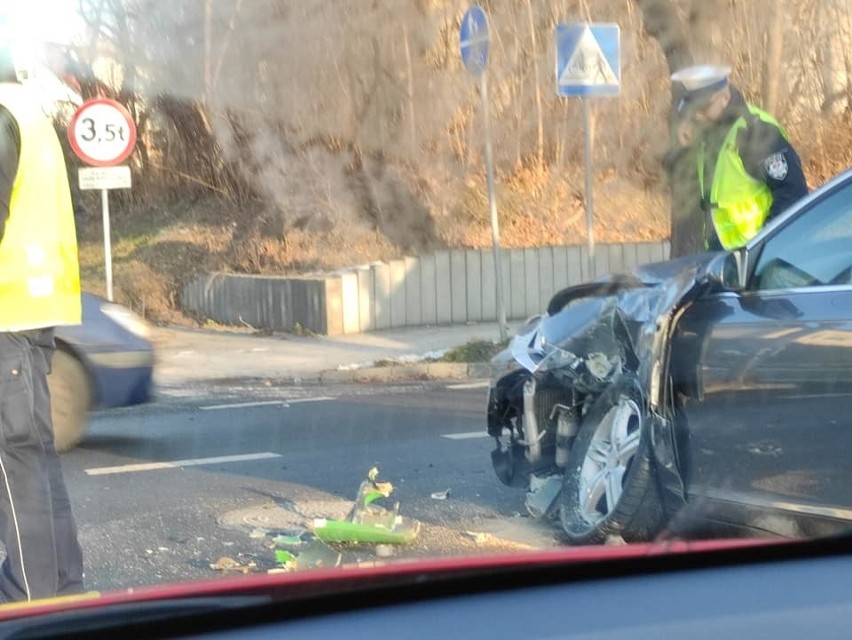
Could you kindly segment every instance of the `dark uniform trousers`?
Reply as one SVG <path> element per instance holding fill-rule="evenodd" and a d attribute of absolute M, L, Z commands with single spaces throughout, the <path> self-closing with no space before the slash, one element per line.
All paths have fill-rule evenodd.
<path fill-rule="evenodd" d="M 58 456 L 55 449 L 47 376 L 50 372 L 55 348 L 52 329 L 16 333 L 0 333 L 0 538 L 5 544 L 5 556 L 0 567 L 0 597 L 8 601 L 28 600 L 83 592 L 83 571 L 82 554 L 77 538 L 76 527 Z"/>

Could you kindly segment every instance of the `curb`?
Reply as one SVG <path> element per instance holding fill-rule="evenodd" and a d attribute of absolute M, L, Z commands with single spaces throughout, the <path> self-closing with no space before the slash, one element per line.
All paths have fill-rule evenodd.
<path fill-rule="evenodd" d="M 491 375 L 491 363 L 457 363 L 437 362 L 429 363 L 405 364 L 382 367 L 368 367 L 347 371 L 331 370 L 320 372 L 318 381 L 322 384 L 334 384 L 364 382 L 396 382 L 444 379 L 487 378 Z"/>

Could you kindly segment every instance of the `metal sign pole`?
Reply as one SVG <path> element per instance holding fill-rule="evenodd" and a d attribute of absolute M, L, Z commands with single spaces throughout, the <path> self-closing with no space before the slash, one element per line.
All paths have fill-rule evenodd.
<path fill-rule="evenodd" d="M 104 242 L 105 266 L 107 294 L 107 298 L 111 303 L 113 300 L 113 286 L 112 269 L 111 246 L 111 237 L 109 212 L 108 189 L 101 189 Z"/>
<path fill-rule="evenodd" d="M 483 71 L 480 75 L 480 85 L 485 135 L 485 156 L 488 194 L 492 235 L 492 239 L 495 269 L 496 301 L 500 340 L 505 341 L 507 337 L 507 321 L 503 295 L 503 287 L 502 266 L 499 236 L 499 225 L 496 201 L 492 139 L 488 93 L 487 73 Z"/>
<path fill-rule="evenodd" d="M 585 182 L 585 200 L 587 231 L 588 269 L 588 279 L 590 280 L 594 277 L 595 257 L 593 192 L 593 136 L 590 100 L 582 97 L 584 132 Z"/>

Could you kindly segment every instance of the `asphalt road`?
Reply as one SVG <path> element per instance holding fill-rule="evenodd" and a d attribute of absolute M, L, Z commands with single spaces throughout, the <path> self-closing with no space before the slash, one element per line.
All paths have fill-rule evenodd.
<path fill-rule="evenodd" d="M 95 414 L 88 436 L 79 448 L 63 456 L 66 478 L 80 528 L 88 588 L 108 590 L 168 582 L 213 578 L 222 574 L 209 566 L 224 556 L 256 565 L 255 572 L 275 567 L 271 536 L 308 529 L 314 518 L 345 516 L 368 469 L 375 464 L 395 489 L 390 501 L 399 501 L 401 515 L 417 519 L 423 525 L 417 542 L 395 550 L 396 557 L 478 553 L 558 546 L 556 529 L 524 517 L 523 492 L 502 486 L 492 473 L 489 454 L 493 444 L 484 434 L 483 416 L 487 390 L 482 384 L 424 384 L 390 387 L 269 387 L 237 383 L 232 386 L 202 386 L 178 390 L 150 405 Z M 376 562 L 375 548 L 344 550 L 344 562 Z M 447 500 L 434 499 L 431 494 L 450 489 Z"/>

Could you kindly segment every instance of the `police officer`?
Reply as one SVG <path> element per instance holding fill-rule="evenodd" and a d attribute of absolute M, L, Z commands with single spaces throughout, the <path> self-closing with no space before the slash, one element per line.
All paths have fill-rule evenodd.
<path fill-rule="evenodd" d="M 62 150 L 53 127 L 40 106 L 18 82 L 10 51 L 0 49 L 0 542 L 6 551 L 0 567 L 0 601 L 30 600 L 83 591 L 82 554 L 54 440 L 47 380 L 54 350 L 53 326 L 81 323 L 80 281 L 72 201 Z"/>
<path fill-rule="evenodd" d="M 685 68 L 671 75 L 673 83 L 680 83 L 681 97 L 676 108 L 676 133 L 678 145 L 691 151 L 697 162 L 697 190 L 701 205 L 704 248 L 708 250 L 733 249 L 744 245 L 761 230 L 766 222 L 776 216 L 807 193 L 808 189 L 799 157 L 781 126 L 771 115 L 747 103 L 738 89 L 729 84 L 730 67 L 704 66 Z"/>

